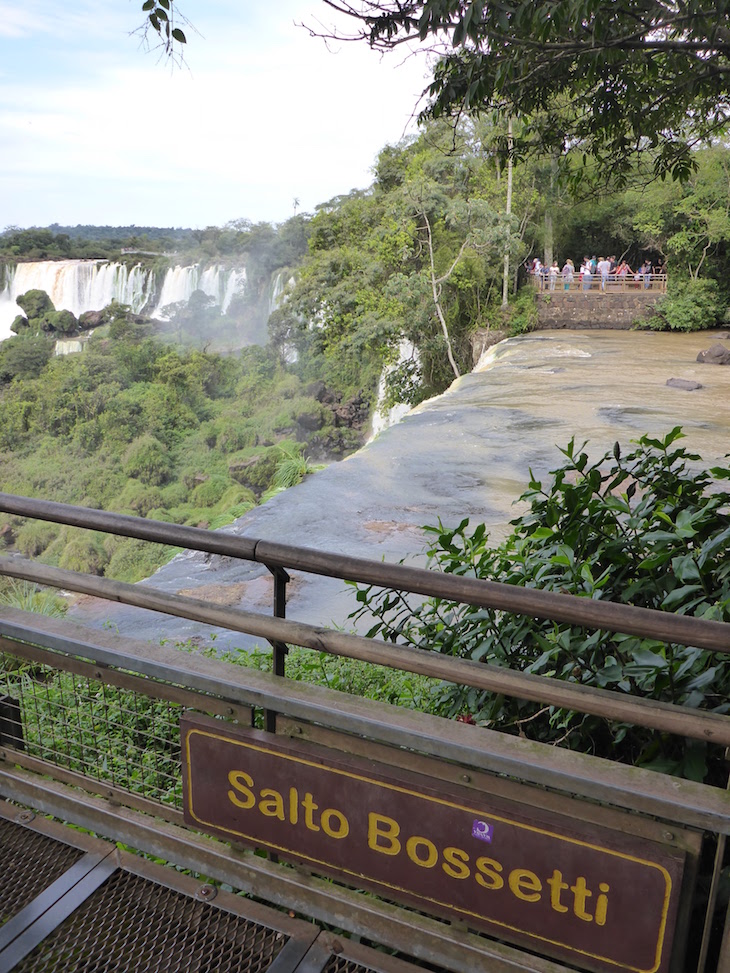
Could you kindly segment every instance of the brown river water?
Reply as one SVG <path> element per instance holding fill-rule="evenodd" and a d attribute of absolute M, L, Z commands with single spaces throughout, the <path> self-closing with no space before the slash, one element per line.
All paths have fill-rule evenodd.
<path fill-rule="evenodd" d="M 509 520 L 518 514 L 514 503 L 528 484 L 530 468 L 539 478 L 562 464 L 559 449 L 573 437 L 580 443 L 587 439 L 589 456 L 596 459 L 619 441 L 624 450 L 643 433 L 661 437 L 680 424 L 687 437 L 681 444 L 701 455 L 706 466 L 727 465 L 730 451 L 730 366 L 698 364 L 696 355 L 720 337 L 719 333 L 685 334 L 592 330 L 539 332 L 502 342 L 489 350 L 475 370 L 455 382 L 445 394 L 423 403 L 353 456 L 315 474 L 244 516 L 226 530 L 240 535 L 390 562 L 418 553 L 423 547 L 422 525 L 455 525 L 464 517 L 487 524 L 495 541 L 503 536 Z M 186 551 L 144 582 L 154 587 L 248 610 L 271 613 L 271 577 L 263 566 Z M 209 639 L 213 629 L 192 622 L 84 598 L 71 607 L 71 617 L 93 626 L 110 625 L 121 633 L 143 639 Z M 340 581 L 296 574 L 289 588 L 287 617 L 319 625 L 351 627 L 346 616 L 355 607 L 354 593 Z M 218 646 L 251 647 L 247 636 L 215 632 Z M 702 387 L 691 391 L 666 385 L 671 378 L 700 383 Z"/>

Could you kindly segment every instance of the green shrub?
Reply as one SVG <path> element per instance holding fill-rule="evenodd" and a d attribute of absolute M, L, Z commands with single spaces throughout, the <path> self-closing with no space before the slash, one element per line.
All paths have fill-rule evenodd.
<path fill-rule="evenodd" d="M 144 484 L 152 486 L 158 486 L 162 484 L 169 478 L 171 467 L 171 461 L 166 447 L 152 435 L 143 435 L 130 444 L 123 457 L 123 469 L 126 475 L 140 480 Z"/>
<path fill-rule="evenodd" d="M 111 504 L 111 509 L 121 513 L 128 513 L 135 514 L 141 517 L 146 517 L 150 510 L 163 506 L 161 491 L 154 487 L 149 487 L 136 480 L 130 480 L 120 494 L 115 497 Z"/>
<path fill-rule="evenodd" d="M 466 519 L 453 529 L 427 527 L 429 564 L 440 571 L 730 622 L 730 493 L 721 488 L 721 481 L 730 479 L 729 468 L 703 469 L 698 456 L 675 446 L 682 433 L 676 428 L 662 440 L 643 437 L 625 458 L 618 447 L 595 462 L 572 442 L 562 451 L 566 460 L 546 486 L 533 478 L 523 498 L 530 510 L 512 522 L 513 532 L 500 546 L 491 547 L 484 524 L 471 529 Z M 363 588 L 358 591 L 359 614 L 377 619 L 368 634 L 452 655 L 647 698 L 723 713 L 730 713 L 730 659 L 697 648 L 666 644 L 647 638 L 585 630 L 569 625 L 433 599 L 420 603 L 397 592 Z M 444 687 L 440 709 L 447 716 L 468 715 L 469 719 L 511 732 L 692 778 L 723 782 L 719 753 L 698 741 L 688 742 L 640 728 L 466 688 Z"/>
<path fill-rule="evenodd" d="M 531 285 L 521 289 L 517 296 L 509 305 L 507 325 L 509 335 L 513 336 L 531 332 L 538 326 L 538 312 L 535 292 Z"/>
<path fill-rule="evenodd" d="M 280 457 L 277 462 L 272 484 L 276 490 L 286 489 L 299 483 L 308 474 L 315 471 L 318 467 L 312 466 L 303 454 L 303 447 L 300 443 L 286 442 L 275 447 L 279 450 Z"/>
<path fill-rule="evenodd" d="M 725 308 L 716 281 L 707 279 L 679 279 L 670 277 L 667 293 L 658 299 L 654 314 L 647 322 L 653 330 L 674 330 L 688 332 L 707 329 L 715 326 L 722 320 Z"/>
<path fill-rule="evenodd" d="M 188 494 L 188 490 L 182 482 L 176 481 L 165 486 L 161 492 L 163 501 L 162 506 L 169 509 L 180 505 L 187 501 Z"/>
<path fill-rule="evenodd" d="M 124 582 L 135 583 L 151 576 L 161 565 L 166 563 L 177 551 L 174 547 L 153 544 L 137 539 L 126 538 L 112 545 L 112 552 L 105 571 L 105 576 Z"/>
<path fill-rule="evenodd" d="M 17 533 L 15 545 L 19 551 L 27 557 L 37 556 L 47 549 L 59 533 L 59 528 L 55 525 L 38 521 L 29 521 L 20 528 Z"/>
<path fill-rule="evenodd" d="M 64 599 L 52 589 L 41 588 L 29 582 L 12 579 L 2 579 L 4 583 L 0 587 L 0 603 L 19 610 L 37 613 L 51 617 L 62 617 L 66 614 L 68 606 Z"/>
<path fill-rule="evenodd" d="M 191 496 L 191 502 L 198 506 L 207 507 L 215 506 L 220 500 L 230 485 L 230 481 L 224 477 L 218 476 L 210 476 L 193 490 Z"/>
<path fill-rule="evenodd" d="M 102 539 L 98 533 L 89 531 L 84 532 L 72 537 L 66 544 L 59 558 L 59 567 L 69 570 L 94 575 L 102 575 L 108 559 Z"/>

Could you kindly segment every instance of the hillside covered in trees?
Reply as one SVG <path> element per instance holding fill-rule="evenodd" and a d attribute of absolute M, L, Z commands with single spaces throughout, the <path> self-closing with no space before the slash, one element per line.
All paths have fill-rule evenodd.
<path fill-rule="evenodd" d="M 219 526 L 241 513 L 278 483 L 291 482 L 312 463 L 339 458 L 364 442 L 376 404 L 414 403 L 440 392 L 473 365 L 473 337 L 479 332 L 517 333 L 533 326 L 533 292 L 523 288 L 525 261 L 538 254 L 545 262 L 613 252 L 635 266 L 644 259 L 667 261 L 671 287 L 652 325 L 688 329 L 721 324 L 729 301 L 730 150 L 722 144 L 695 153 L 696 168 L 686 182 L 651 180 L 637 167 L 622 186 L 606 193 L 559 180 L 552 159 L 531 159 L 508 167 L 500 150 L 505 133 L 486 122 L 463 122 L 457 129 L 436 120 L 417 137 L 381 150 L 370 187 L 325 202 L 312 214 L 299 214 L 279 226 L 240 220 L 202 230 L 59 227 L 6 230 L 0 237 L 0 264 L 59 259 L 111 259 L 139 263 L 245 266 L 248 293 L 260 301 L 280 282 L 265 346 L 226 345 L 227 355 L 214 349 L 232 322 L 199 291 L 161 322 L 115 305 L 81 322 L 34 297 L 16 335 L 0 344 L 0 456 L 3 490 L 186 523 Z M 8 521 L 2 542 L 54 562 L 123 578 L 139 578 L 157 565 L 137 562 L 132 541 L 69 540 L 54 528 Z M 57 337 L 93 330 L 83 355 L 53 356 Z"/>

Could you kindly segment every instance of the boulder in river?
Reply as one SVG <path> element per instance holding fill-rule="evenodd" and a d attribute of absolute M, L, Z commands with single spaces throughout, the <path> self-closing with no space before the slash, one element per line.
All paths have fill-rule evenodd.
<path fill-rule="evenodd" d="M 718 341 L 711 345 L 709 349 L 700 352 L 697 356 L 697 361 L 701 363 L 723 365 L 730 365 L 730 350 Z"/>
<path fill-rule="evenodd" d="M 702 384 L 693 380 L 678 378 L 671 378 L 667 380 L 666 385 L 673 388 L 676 388 L 687 391 L 694 391 L 703 388 Z"/>

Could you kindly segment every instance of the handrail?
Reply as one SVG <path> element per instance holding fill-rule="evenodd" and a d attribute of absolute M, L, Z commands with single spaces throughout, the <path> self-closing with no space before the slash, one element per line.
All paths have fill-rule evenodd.
<path fill-rule="evenodd" d="M 257 562 L 269 568 L 288 568 L 328 577 L 400 590 L 503 611 L 678 644 L 694 646 L 715 652 L 730 653 L 730 624 L 577 596 L 517 587 L 509 584 L 441 573 L 436 571 L 348 556 L 301 547 L 172 524 L 0 492 L 0 511 L 14 514 Z"/>
<path fill-rule="evenodd" d="M 630 722 L 660 731 L 730 747 L 730 720 L 727 716 L 521 672 L 399 645 L 239 609 L 212 605 L 201 600 L 159 591 L 143 584 L 128 584 L 37 564 L 25 559 L 0 556 L 0 575 L 7 575 L 220 627 L 276 642 L 287 643 L 493 692 L 539 703 L 578 711 L 616 721 Z M 0 646 L 4 635 L 12 632 L 0 616 Z"/>
<path fill-rule="evenodd" d="M 252 705 L 279 709 L 293 719 L 321 725 L 391 746 L 408 749 L 488 773 L 502 774 L 536 785 L 586 797 L 610 805 L 725 834 L 730 833 L 727 792 L 723 789 L 683 779 L 680 786 L 675 778 L 587 754 L 535 742 L 480 726 L 475 726 L 353 695 L 343 707 L 329 688 L 281 678 L 246 667 L 221 667 L 219 661 L 192 654 L 181 659 L 179 651 L 166 646 L 154 646 L 106 632 L 90 633 L 65 620 L 38 617 L 38 623 L 26 613 L 11 609 L 0 611 L 1 647 L 12 652 L 12 642 L 34 642 L 100 665 L 114 667 L 178 685 L 183 675 L 187 688 L 245 706 Z"/>
<path fill-rule="evenodd" d="M 605 294 L 633 293 L 652 290 L 663 293 L 667 291 L 668 275 L 656 273 L 619 275 L 615 273 L 608 275 L 604 281 L 600 273 L 591 273 L 590 278 L 582 276 L 577 269 L 570 280 L 566 282 L 561 273 L 552 279 L 549 274 L 530 274 L 529 278 L 534 288 L 541 293 L 548 293 L 557 295 L 561 293 L 599 291 Z"/>

